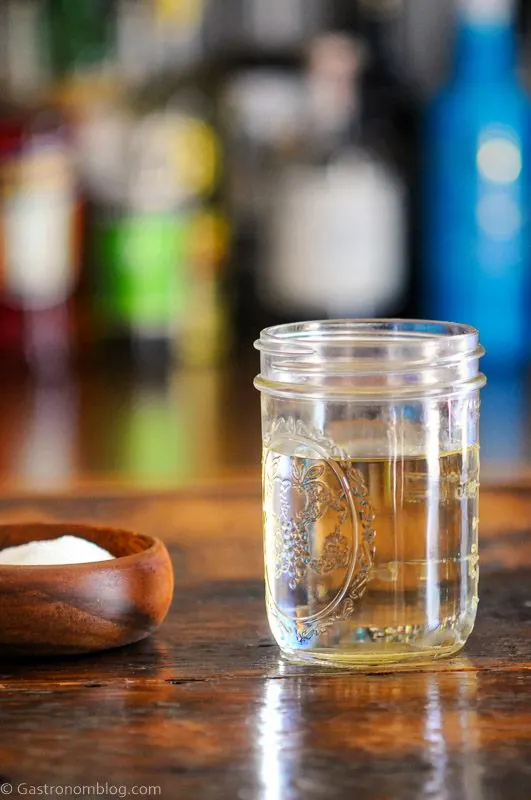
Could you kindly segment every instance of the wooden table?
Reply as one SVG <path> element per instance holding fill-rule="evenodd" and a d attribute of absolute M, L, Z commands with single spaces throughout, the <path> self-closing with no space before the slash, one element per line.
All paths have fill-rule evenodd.
<path fill-rule="evenodd" d="M 283 662 L 270 637 L 264 616 L 259 485 L 254 477 L 165 493 L 105 493 L 64 497 L 6 496 L 0 502 L 0 521 L 47 520 L 101 522 L 132 527 L 164 538 L 173 554 L 176 578 L 175 600 L 169 618 L 156 636 L 136 646 L 88 658 L 26 664 L 0 664 L 0 784 L 21 785 L 18 796 L 29 795 L 28 786 L 60 786 L 53 796 L 67 796 L 64 787 L 94 786 L 102 797 L 118 796 L 123 786 L 132 794 L 143 792 L 173 800 L 290 800 L 294 798 L 341 798 L 391 800 L 435 798 L 443 800 L 530 800 L 531 788 L 531 492 L 525 488 L 487 489 L 482 496 L 482 563 L 481 598 L 477 627 L 463 655 L 453 660 L 396 672 L 373 669 L 364 674 L 302 668 Z"/>

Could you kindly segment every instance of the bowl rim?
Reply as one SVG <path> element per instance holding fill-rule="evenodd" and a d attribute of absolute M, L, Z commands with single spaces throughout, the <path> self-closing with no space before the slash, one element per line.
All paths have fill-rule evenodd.
<path fill-rule="evenodd" d="M 0 564 L 0 575 L 4 572 L 12 575 L 35 570 L 41 572 L 73 571 L 71 569 L 87 572 L 97 569 L 98 571 L 115 569 L 122 566 L 129 566 L 159 551 L 164 552 L 170 557 L 166 547 L 160 538 L 128 529 L 106 525 L 92 525 L 83 523 L 36 522 L 17 522 L 13 523 L 5 522 L 0 523 L 0 535 L 2 530 L 8 528 L 21 530 L 28 527 L 40 527 L 51 530 L 55 529 L 62 530 L 64 535 L 68 535 L 70 529 L 73 535 L 79 535 L 79 538 L 84 538 L 81 531 L 109 531 L 118 532 L 133 537 L 142 537 L 151 543 L 143 550 L 123 556 L 115 556 L 111 559 L 80 563 L 62 564 L 35 564 L 31 565 L 23 564 Z M 44 541 L 37 539 L 30 539 L 29 541 Z M 53 538 L 60 538 L 60 533 L 58 536 Z"/>

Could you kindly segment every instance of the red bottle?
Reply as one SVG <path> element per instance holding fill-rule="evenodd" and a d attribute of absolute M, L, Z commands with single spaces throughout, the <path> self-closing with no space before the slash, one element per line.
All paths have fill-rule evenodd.
<path fill-rule="evenodd" d="M 76 181 L 68 130 L 57 113 L 51 110 L 42 110 L 30 114 L 9 108 L 0 116 L 0 368 L 13 362 L 28 364 L 36 373 L 54 375 L 64 371 L 68 363 L 71 343 L 71 325 L 69 301 L 76 283 L 78 268 Z"/>

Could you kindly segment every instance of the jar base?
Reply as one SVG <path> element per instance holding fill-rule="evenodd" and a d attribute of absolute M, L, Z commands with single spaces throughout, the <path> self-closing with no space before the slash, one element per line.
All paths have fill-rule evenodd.
<path fill-rule="evenodd" d="M 465 646 L 465 641 L 459 641 L 446 646 L 419 648 L 406 648 L 399 644 L 391 644 L 369 650 L 364 649 L 363 652 L 353 649 L 341 651 L 334 649 L 321 648 L 312 650 L 297 650 L 282 648 L 281 652 L 284 658 L 291 663 L 346 669 L 364 669 L 369 667 L 390 666 L 397 666 L 409 664 L 420 664 L 448 658 L 459 652 Z"/>

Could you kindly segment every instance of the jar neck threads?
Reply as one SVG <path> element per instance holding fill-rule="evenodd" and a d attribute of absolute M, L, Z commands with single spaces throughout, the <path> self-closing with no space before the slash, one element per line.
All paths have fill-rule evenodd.
<path fill-rule="evenodd" d="M 375 319 L 371 320 L 335 320 L 289 324 L 265 329 L 254 346 L 261 352 L 261 372 L 254 382 L 258 389 L 269 394 L 286 397 L 297 397 L 363 400 L 372 397 L 395 399 L 402 397 L 444 395 L 471 391 L 484 385 L 486 379 L 479 371 L 479 360 L 484 354 L 477 330 L 469 326 L 451 323 L 413 320 Z"/>

